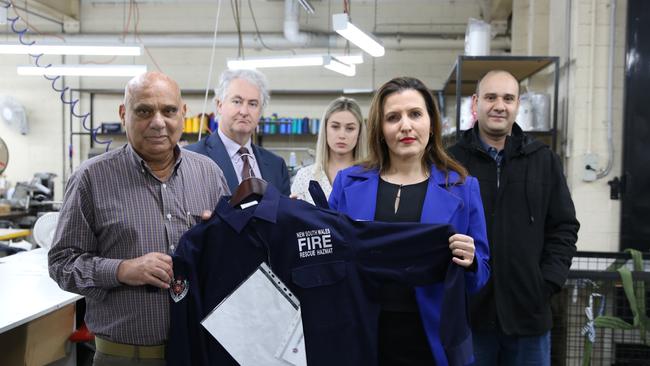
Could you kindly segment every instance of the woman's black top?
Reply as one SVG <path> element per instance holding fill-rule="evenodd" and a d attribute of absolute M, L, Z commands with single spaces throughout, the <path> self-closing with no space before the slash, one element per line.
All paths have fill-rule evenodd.
<path fill-rule="evenodd" d="M 394 222 L 420 222 L 425 197 L 428 183 L 428 180 L 418 183 L 409 185 L 399 185 L 390 183 L 380 178 L 378 190 L 375 217 L 375 221 Z M 396 283 L 389 283 L 381 288 L 380 300 L 383 310 L 396 311 L 418 312 L 418 309 L 413 288 Z M 399 190 L 400 197 L 397 212 L 395 212 L 395 202 Z"/>
<path fill-rule="evenodd" d="M 379 291 L 379 300 L 381 307 L 379 322 L 378 342 L 379 354 L 379 366 L 422 366 L 435 364 L 421 320 L 415 296 L 414 288 L 393 282 L 383 284 Z M 387 182 L 380 178 L 378 189 L 375 216 L 375 221 L 394 222 L 420 222 L 429 180 L 410 185 L 398 185 Z M 399 200 L 396 211 L 396 198 L 399 193 Z"/>

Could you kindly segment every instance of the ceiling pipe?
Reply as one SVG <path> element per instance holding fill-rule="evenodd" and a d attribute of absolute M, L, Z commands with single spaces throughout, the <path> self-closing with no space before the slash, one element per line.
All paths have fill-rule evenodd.
<path fill-rule="evenodd" d="M 283 33 L 275 32 L 261 33 L 265 45 L 271 48 L 286 49 L 296 48 L 307 49 L 342 49 L 346 47 L 346 40 L 335 33 L 301 32 L 299 28 L 299 3 L 295 0 L 285 0 Z M 215 42 L 211 33 L 162 34 L 158 33 L 139 34 L 137 39 L 131 35 L 125 41 L 139 43 L 148 48 L 197 48 L 212 47 L 213 40 L 218 48 L 237 48 L 239 44 L 239 34 L 232 33 L 220 33 Z M 456 34 L 443 35 L 439 34 L 380 33 L 375 35 L 383 44 L 386 49 L 399 50 L 420 50 L 447 49 L 451 50 L 464 49 L 464 37 Z M 52 35 L 66 39 L 66 44 L 113 44 L 125 42 L 118 34 L 68 33 L 46 35 L 40 37 L 30 33 L 30 40 L 50 39 Z M 243 48 L 263 49 L 260 39 L 257 33 L 242 33 Z M 509 38 L 503 36 L 499 36 L 491 41 L 491 48 L 497 51 L 510 50 L 511 42 Z M 17 37 L 0 32 L 2 36 L 10 42 L 19 42 Z"/>
<path fill-rule="evenodd" d="M 318 36 L 314 33 L 300 32 L 299 27 L 299 4 L 297 0 L 284 0 L 284 15 L 283 30 L 284 36 L 288 42 L 299 46 L 303 46 L 315 42 L 328 42 L 330 41 L 327 36 Z M 315 40 L 311 39 L 317 37 L 321 37 L 324 39 Z"/>
<path fill-rule="evenodd" d="M 464 49 L 464 38 L 460 37 L 452 38 L 438 36 L 408 35 L 410 34 L 385 34 L 375 37 L 381 40 L 385 48 L 395 50 Z M 143 46 L 150 48 L 208 48 L 212 46 L 213 39 L 211 34 L 139 34 L 139 40 Z M 299 45 L 289 42 L 282 33 L 263 33 L 262 36 L 265 44 L 270 47 L 277 48 L 285 48 L 320 49 L 324 48 L 343 49 L 346 41 L 337 35 L 327 35 L 319 37 L 312 37 L 308 43 Z M 124 42 L 118 34 L 57 34 L 66 39 L 66 44 L 114 44 Z M 216 40 L 216 48 L 237 48 L 239 39 L 237 33 L 221 33 Z M 510 38 L 500 36 L 491 40 L 491 50 L 496 51 L 510 50 L 511 45 Z M 253 33 L 242 34 L 242 38 L 245 48 L 263 49 L 257 35 Z M 48 42 L 52 37 L 45 36 L 41 37 L 31 35 L 30 39 L 39 42 Z M 6 37 L 0 33 L 8 42 L 18 42 L 18 38 L 13 36 Z M 125 41 L 133 42 L 130 38 Z"/>

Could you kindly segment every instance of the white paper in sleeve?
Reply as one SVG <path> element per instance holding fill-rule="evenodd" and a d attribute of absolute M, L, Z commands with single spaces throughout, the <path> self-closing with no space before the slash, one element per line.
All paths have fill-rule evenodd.
<path fill-rule="evenodd" d="M 273 366 L 302 365 L 292 363 L 276 357 L 276 353 L 286 338 L 287 333 L 294 325 L 296 315 L 300 316 L 298 300 L 270 269 L 267 264 L 263 263 L 227 297 L 211 311 L 201 322 L 206 329 L 229 353 L 241 366 L 255 366 L 264 365 Z M 302 326 L 300 321 L 300 332 L 302 335 Z M 304 341 L 302 354 L 304 358 Z"/>
<path fill-rule="evenodd" d="M 275 353 L 276 358 L 284 360 L 295 366 L 307 366 L 304 338 L 300 309 L 299 308 L 287 331 L 282 343 Z"/>

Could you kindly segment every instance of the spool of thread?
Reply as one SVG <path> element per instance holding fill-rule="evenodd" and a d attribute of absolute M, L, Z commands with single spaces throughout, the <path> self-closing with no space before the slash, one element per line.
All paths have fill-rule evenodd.
<path fill-rule="evenodd" d="M 199 128 L 200 130 L 202 125 L 202 133 L 209 132 L 209 127 L 208 116 L 204 114 L 200 114 L 201 115 L 198 115 L 199 124 Z M 198 133 L 198 128 L 197 131 Z"/>
<path fill-rule="evenodd" d="M 194 116 L 192 119 L 192 133 L 198 133 L 199 131 L 200 121 L 198 116 Z"/>
<path fill-rule="evenodd" d="M 314 118 L 310 120 L 310 133 L 313 135 L 317 135 L 319 130 L 320 124 L 320 122 L 318 118 Z"/>
<path fill-rule="evenodd" d="M 293 118 L 291 118 L 290 121 L 289 129 L 291 134 L 296 134 L 296 127 L 297 119 Z"/>
<path fill-rule="evenodd" d="M 217 131 L 218 127 L 218 121 L 215 116 L 214 113 L 211 113 L 209 117 L 209 127 L 210 131 L 215 132 Z"/>

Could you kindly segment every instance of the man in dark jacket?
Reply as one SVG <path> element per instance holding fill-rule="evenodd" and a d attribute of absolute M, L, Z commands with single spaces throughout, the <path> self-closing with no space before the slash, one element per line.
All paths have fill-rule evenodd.
<path fill-rule="evenodd" d="M 509 72 L 498 70 L 488 72 L 478 83 L 472 106 L 478 120 L 473 129 L 465 131 L 450 151 L 479 181 L 485 213 L 491 257 L 492 276 L 487 285 L 470 300 L 470 314 L 474 336 L 474 346 L 477 365 L 550 365 L 550 331 L 552 324 L 550 296 L 561 289 L 567 277 L 572 258 L 575 252 L 579 225 L 559 157 L 546 145 L 525 134 L 515 122 L 519 101 L 519 83 Z"/>
<path fill-rule="evenodd" d="M 258 125 L 260 117 L 269 100 L 268 84 L 265 75 L 255 70 L 245 70 L 225 70 L 220 77 L 219 84 L 215 90 L 216 109 L 220 118 L 217 131 L 213 132 L 210 136 L 186 147 L 187 149 L 207 156 L 217 163 L 223 172 L 230 190 L 233 194 L 242 180 L 252 176 L 263 179 L 274 186 L 283 194 L 288 196 L 290 192 L 290 181 L 288 169 L 283 159 L 270 151 L 252 143 L 252 137 Z"/>

